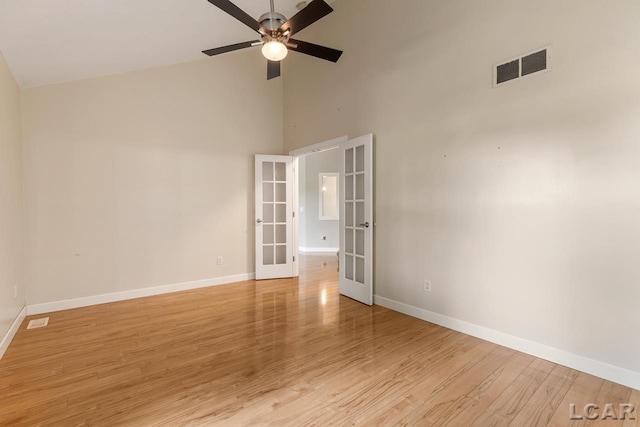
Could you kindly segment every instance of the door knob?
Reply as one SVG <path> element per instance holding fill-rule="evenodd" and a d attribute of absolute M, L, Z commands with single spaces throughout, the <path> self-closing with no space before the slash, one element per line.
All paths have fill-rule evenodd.
<path fill-rule="evenodd" d="M 257 219 L 257 223 L 259 224 L 263 222 L 263 220 L 261 219 Z"/>
<path fill-rule="evenodd" d="M 359 224 L 359 226 L 367 228 L 369 228 L 369 222 L 365 222 L 364 224 Z"/>

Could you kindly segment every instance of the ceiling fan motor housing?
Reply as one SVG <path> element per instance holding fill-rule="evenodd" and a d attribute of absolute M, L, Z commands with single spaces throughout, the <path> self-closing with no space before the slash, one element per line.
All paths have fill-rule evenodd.
<path fill-rule="evenodd" d="M 260 24 L 265 28 L 271 31 L 275 31 L 281 27 L 281 26 L 287 22 L 286 17 L 276 12 L 268 12 L 264 14 L 259 18 Z"/>

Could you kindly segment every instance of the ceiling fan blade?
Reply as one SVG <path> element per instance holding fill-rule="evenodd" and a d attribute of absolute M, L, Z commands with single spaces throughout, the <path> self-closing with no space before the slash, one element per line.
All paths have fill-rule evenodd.
<path fill-rule="evenodd" d="M 270 80 L 281 76 L 281 63 L 278 61 L 269 61 L 268 59 L 267 64 L 267 80 Z"/>
<path fill-rule="evenodd" d="M 208 56 L 212 56 L 229 52 L 251 47 L 262 43 L 258 41 L 248 41 L 244 42 L 235 44 L 222 47 L 215 48 L 203 51 L 202 52 Z"/>
<path fill-rule="evenodd" d="M 333 62 L 337 62 L 341 56 L 343 52 L 338 50 L 298 40 L 293 39 L 289 39 L 289 44 L 287 45 L 289 49 L 294 51 L 312 56 L 329 61 Z"/>
<path fill-rule="evenodd" d="M 260 23 L 253 18 L 230 1 L 228 0 L 207 0 L 212 4 L 216 6 L 228 14 L 232 16 L 254 30 L 261 33 L 264 31 Z"/>
<path fill-rule="evenodd" d="M 324 0 L 313 0 L 312 2 L 281 26 L 279 30 L 283 32 L 290 28 L 290 36 L 298 32 L 332 12 L 333 10 Z"/>

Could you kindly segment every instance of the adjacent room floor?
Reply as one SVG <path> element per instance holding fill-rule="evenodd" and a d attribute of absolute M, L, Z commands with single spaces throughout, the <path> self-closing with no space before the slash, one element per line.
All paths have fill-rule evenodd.
<path fill-rule="evenodd" d="M 368 307 L 338 295 L 336 256 L 303 256 L 300 279 L 252 281 L 52 313 L 47 328 L 26 331 L 27 318 L 0 364 L 0 425 L 293 425 L 429 425 L 480 426 L 569 425 L 569 405 L 640 402 L 640 392 L 376 306 Z M 605 426 L 622 426 L 624 422 L 607 420 Z M 628 420 L 624 427 L 638 425 Z"/>

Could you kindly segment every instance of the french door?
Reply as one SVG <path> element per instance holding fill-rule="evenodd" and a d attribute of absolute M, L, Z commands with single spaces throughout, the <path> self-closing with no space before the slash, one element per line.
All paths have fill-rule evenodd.
<path fill-rule="evenodd" d="M 288 156 L 255 155 L 255 246 L 256 280 L 278 278 L 293 277 L 294 248 L 293 243 L 293 158 Z"/>
<path fill-rule="evenodd" d="M 368 305 L 373 305 L 373 231 L 374 227 L 373 208 L 373 135 L 369 134 L 340 144 L 342 160 L 342 169 L 340 199 L 340 274 L 339 285 L 340 293 Z"/>

